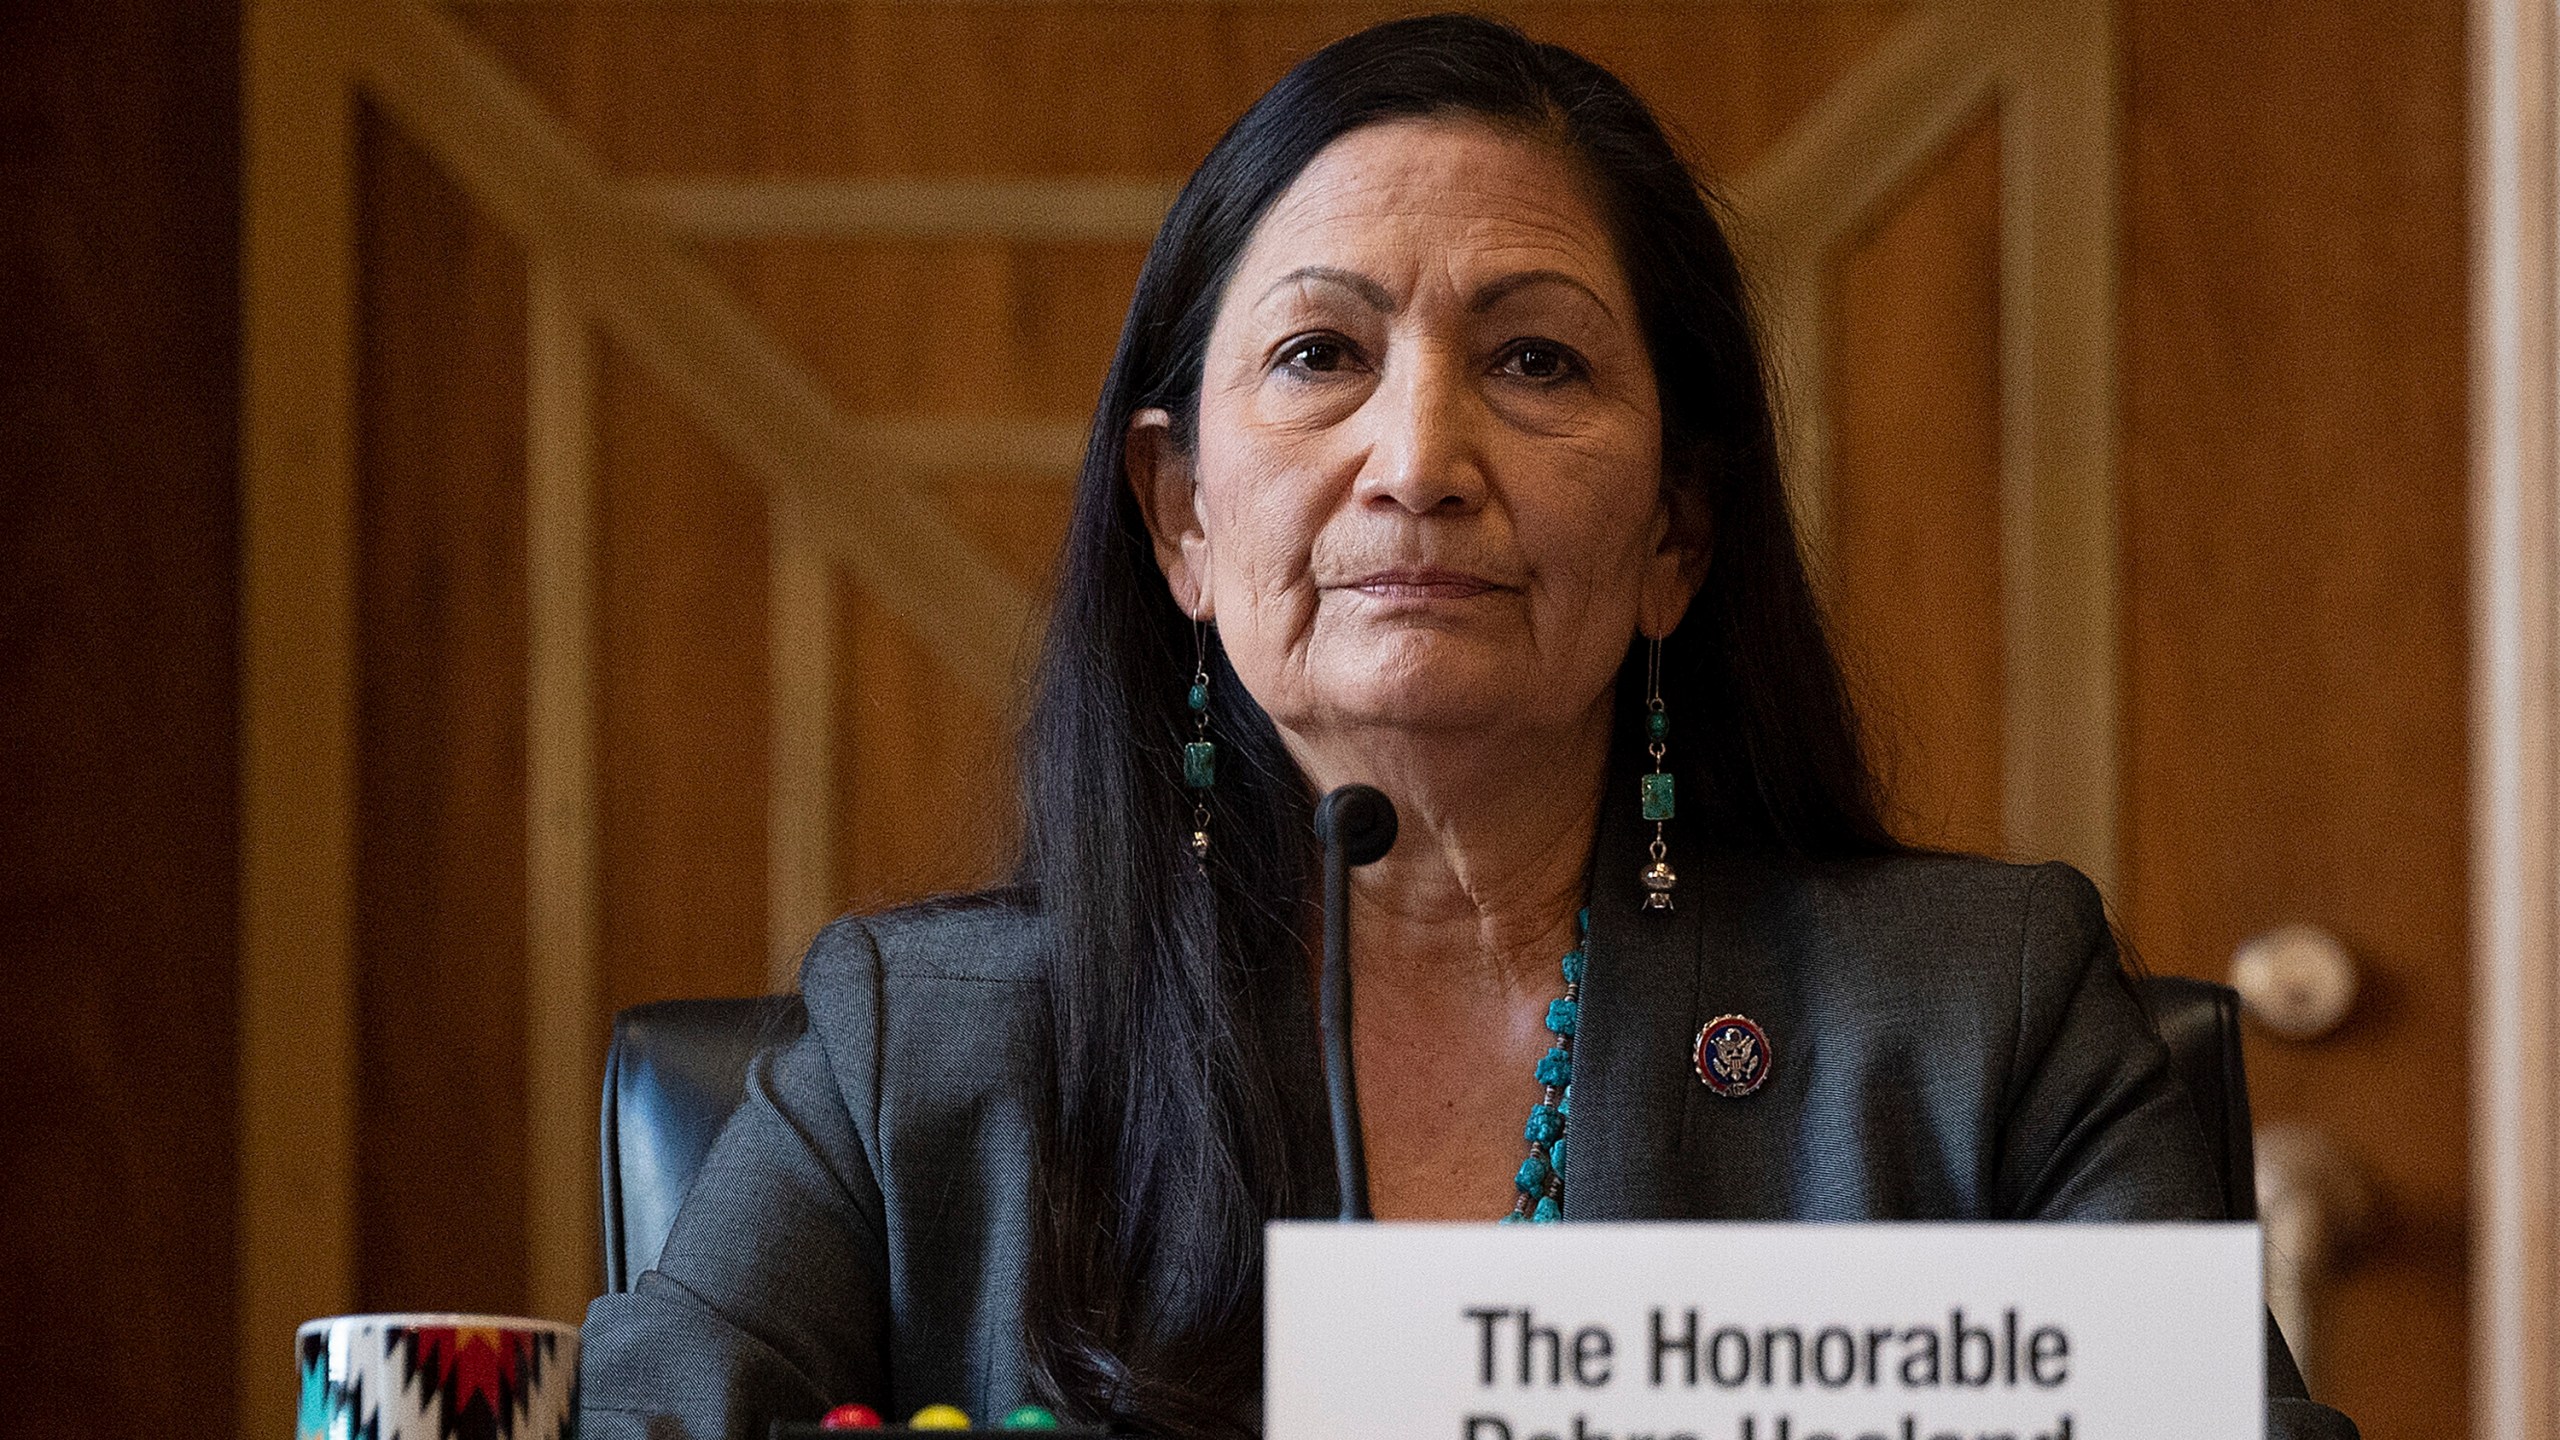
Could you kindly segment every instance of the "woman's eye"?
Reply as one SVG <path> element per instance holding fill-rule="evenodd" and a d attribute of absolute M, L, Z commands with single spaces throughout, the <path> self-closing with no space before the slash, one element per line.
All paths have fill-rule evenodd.
<path fill-rule="evenodd" d="M 1581 368 L 1579 360 L 1566 347 L 1548 342 L 1526 341 L 1514 345 L 1505 352 L 1499 369 L 1504 373 L 1535 381 L 1560 381 L 1579 375 Z"/>
<path fill-rule="evenodd" d="M 1347 369 L 1352 359 L 1350 350 L 1344 342 L 1332 337 L 1317 336 L 1294 341 L 1284 348 L 1280 357 L 1283 366 L 1304 372 L 1327 373 Z"/>

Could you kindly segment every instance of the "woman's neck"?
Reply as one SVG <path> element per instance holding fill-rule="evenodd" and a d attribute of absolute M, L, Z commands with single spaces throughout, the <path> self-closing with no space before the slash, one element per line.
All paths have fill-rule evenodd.
<path fill-rule="evenodd" d="M 1352 873 L 1353 965 L 1362 990 L 1511 992 L 1552 990 L 1557 956 L 1570 945 L 1594 843 L 1608 748 L 1608 711 L 1604 705 L 1569 732 L 1480 739 L 1405 731 L 1375 732 L 1326 744 L 1289 736 L 1290 747 L 1319 794 L 1354 780 L 1379 787 L 1397 807 L 1398 839 L 1386 858 Z"/>

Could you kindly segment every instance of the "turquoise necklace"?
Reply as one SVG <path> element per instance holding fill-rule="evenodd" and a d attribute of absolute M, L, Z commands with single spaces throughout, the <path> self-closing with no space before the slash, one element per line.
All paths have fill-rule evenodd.
<path fill-rule="evenodd" d="M 1564 995 L 1549 1005 L 1545 1024 L 1554 1036 L 1553 1045 L 1537 1063 L 1533 1074 L 1541 1087 L 1541 1100 L 1531 1111 L 1524 1133 L 1529 1152 L 1514 1175 L 1515 1200 L 1501 1223 L 1547 1223 L 1561 1218 L 1575 1040 L 1578 1023 L 1579 995 L 1587 964 L 1589 915 L 1587 907 L 1576 913 L 1576 945 L 1561 958 Z"/>

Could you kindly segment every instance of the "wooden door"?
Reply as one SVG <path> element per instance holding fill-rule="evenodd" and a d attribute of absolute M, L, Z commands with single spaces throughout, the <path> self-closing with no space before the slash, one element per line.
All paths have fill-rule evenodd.
<path fill-rule="evenodd" d="M 2128 277 L 2124 309 L 2125 870 L 2116 897 L 2142 955 L 2157 967 L 2221 977 L 2236 945 L 2276 924 L 2313 923 L 2342 939 L 2362 973 L 2361 998 L 2340 1030 L 2307 1044 L 2252 1030 L 2246 1055 L 2260 1122 L 2313 1126 L 2373 1187 L 2378 1208 L 2323 1299 L 2316 1378 L 2374 1437 L 2477 1434 L 2467 1408 L 2470 1215 L 2469 766 L 2462 7 L 2436 3 L 2370 11 L 2287 3 L 2245 7 L 2129 6 L 2132 82 L 2126 152 Z"/>

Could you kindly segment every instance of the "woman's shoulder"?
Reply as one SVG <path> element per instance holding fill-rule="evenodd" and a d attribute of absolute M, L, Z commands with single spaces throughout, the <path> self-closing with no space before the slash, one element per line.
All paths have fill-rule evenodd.
<path fill-rule="evenodd" d="M 2122 973 L 2100 893 L 2084 874 L 2064 863 L 2019 864 L 1952 852 L 1915 852 L 1784 866 L 1764 892 L 1763 922 L 1793 963 L 1902 1013 L 1965 1009 L 2017 1014 L 2029 1026 L 2052 1021 L 2073 994 L 2095 977 Z"/>
<path fill-rule="evenodd" d="M 799 987 L 813 1040 L 822 1048 L 851 1109 L 878 1138 L 884 1126 L 937 1147 L 993 1143 L 988 1134 L 966 1139 L 992 1112 L 1018 1113 L 1007 1143 L 1018 1141 L 1043 1027 L 1038 908 L 1027 891 L 1003 889 L 937 898 L 875 913 L 846 916 L 822 930 L 802 962 Z"/>
<path fill-rule="evenodd" d="M 1976 938 L 1993 943 L 2006 940 L 2033 946 L 2040 941 L 2093 940 L 2107 929 L 2103 902 L 2094 884 L 2080 871 L 2064 862 L 2018 863 L 1958 852 L 1914 850 L 1889 855 L 1809 863 L 1791 868 L 1786 888 L 1793 908 L 1809 921 L 1882 935 L 1905 933 Z"/>
<path fill-rule="evenodd" d="M 868 1055 L 871 1064 L 895 1070 L 905 1056 L 929 1064 L 959 1048 L 978 1050 L 991 1065 L 1012 1054 L 1038 1030 L 1042 1011 L 1041 914 L 1030 890 L 1009 887 L 934 898 L 874 913 L 847 915 L 823 929 L 802 960 L 798 985 L 813 1027 L 833 1048 Z"/>
<path fill-rule="evenodd" d="M 1013 885 L 974 892 L 937 896 L 877 912 L 850 914 L 830 923 L 814 940 L 801 965 L 802 990 L 851 983 L 872 985 L 914 982 L 1035 986 L 1040 980 L 1040 916 L 1035 892 L 1029 886 Z"/>

